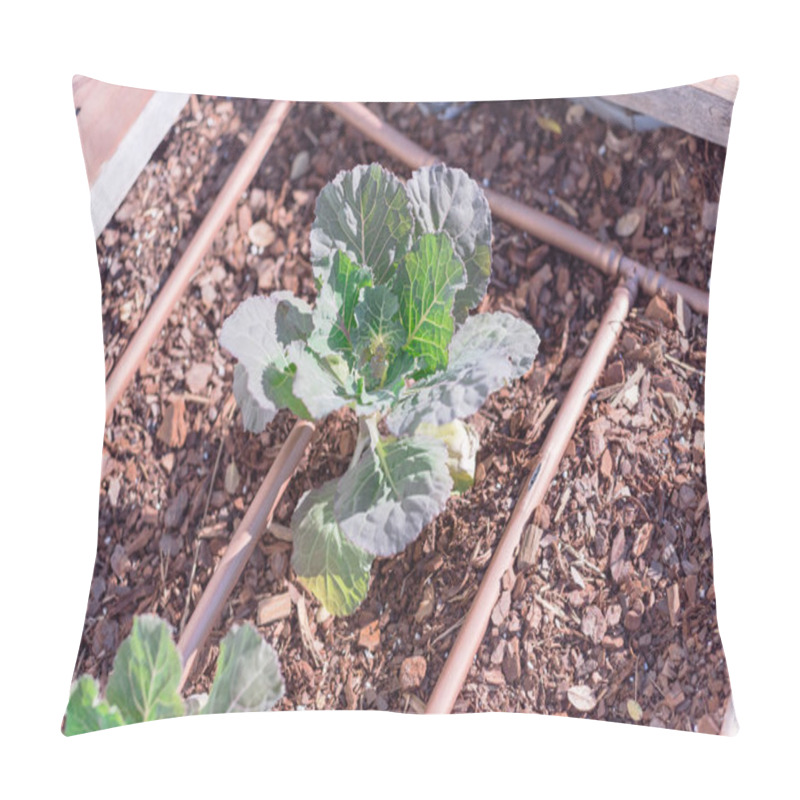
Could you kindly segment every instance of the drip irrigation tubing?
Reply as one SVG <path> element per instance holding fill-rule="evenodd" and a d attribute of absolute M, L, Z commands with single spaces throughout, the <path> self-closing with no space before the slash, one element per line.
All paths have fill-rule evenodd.
<path fill-rule="evenodd" d="M 624 278 L 615 290 L 597 331 L 533 465 L 526 484 L 515 505 L 514 510 L 481 582 L 479 589 L 427 703 L 426 713 L 450 713 L 461 689 L 486 631 L 492 611 L 498 599 L 503 575 L 511 568 L 525 526 L 532 513 L 545 496 L 558 470 L 560 462 L 601 371 L 623 328 L 623 324 L 636 297 L 638 287 L 635 277 Z"/>
<path fill-rule="evenodd" d="M 235 166 L 181 258 L 159 292 L 137 330 L 115 365 L 106 382 L 106 419 L 110 418 L 116 405 L 163 327 L 169 315 L 187 287 L 221 227 L 231 214 L 242 194 L 254 177 L 262 161 L 275 139 L 293 103 L 286 101 L 273 101 L 247 147 Z"/>
<path fill-rule="evenodd" d="M 216 623 L 229 596 L 251 556 L 259 539 L 268 526 L 275 508 L 310 442 L 315 428 L 309 421 L 298 420 L 283 445 L 225 551 L 184 630 L 177 645 L 183 667 L 180 683 L 181 688 L 191 671 L 198 653 Z"/>
<path fill-rule="evenodd" d="M 649 296 L 661 291 L 672 297 L 681 296 L 695 311 L 708 315 L 709 297 L 708 292 L 672 279 L 626 256 L 616 247 L 599 242 L 571 226 L 549 215 L 487 188 L 484 193 L 494 214 L 500 219 L 525 231 L 539 239 L 581 259 L 611 277 L 636 278 L 640 289 Z M 436 163 L 440 160 L 381 119 L 362 104 L 353 102 L 343 103 L 324 103 L 328 108 L 401 161 L 413 168 Z"/>

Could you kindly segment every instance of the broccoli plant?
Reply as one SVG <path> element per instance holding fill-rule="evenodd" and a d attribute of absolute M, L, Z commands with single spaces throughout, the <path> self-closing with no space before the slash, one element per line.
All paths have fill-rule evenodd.
<path fill-rule="evenodd" d="M 504 312 L 468 315 L 484 296 L 490 275 L 491 216 L 482 189 L 461 170 L 439 165 L 418 169 L 405 185 L 378 164 L 343 171 L 319 193 L 310 241 L 317 296 L 314 308 L 284 290 L 245 300 L 223 324 L 219 343 L 239 360 L 234 369 L 233 388 L 247 430 L 260 433 L 282 407 L 302 418 L 318 420 L 345 406 L 355 410 L 360 428 L 350 466 L 344 474 L 304 494 L 292 515 L 293 568 L 300 581 L 335 615 L 350 615 L 366 596 L 373 558 L 400 553 L 443 510 L 452 491 L 462 491 L 471 485 L 478 437 L 460 421 L 478 410 L 490 393 L 531 369 L 540 339 L 530 325 Z"/>
<path fill-rule="evenodd" d="M 179 655 L 167 623 L 154 615 L 134 617 L 132 632 L 119 647 L 108 683 L 105 698 L 101 697 L 97 681 L 89 675 L 82 675 L 72 686 L 64 723 L 64 734 L 68 736 L 145 721 L 186 715 L 268 710 L 283 696 L 284 686 L 276 654 L 270 645 L 249 625 L 235 626 L 221 642 L 215 677 L 209 694 L 192 695 L 184 701 L 178 691 L 182 669 Z"/>

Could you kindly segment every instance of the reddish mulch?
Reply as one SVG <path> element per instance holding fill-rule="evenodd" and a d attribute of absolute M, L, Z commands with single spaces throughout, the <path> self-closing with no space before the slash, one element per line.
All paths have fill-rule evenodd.
<path fill-rule="evenodd" d="M 672 301 L 642 297 L 634 308 L 554 482 L 526 537 L 513 574 L 508 573 L 488 631 L 456 706 L 456 711 L 527 711 L 633 722 L 628 700 L 639 702 L 643 725 L 718 732 L 730 688 L 716 621 L 703 439 L 704 371 L 707 319 Z M 293 422 L 285 411 L 259 436 L 244 433 L 237 417 L 222 412 L 231 393 L 232 359 L 216 344 L 220 324 L 245 297 L 284 288 L 314 301 L 308 237 L 317 192 L 342 169 L 377 160 L 404 178 L 409 171 L 318 104 L 294 107 L 262 167 L 108 424 L 104 441 L 97 560 L 76 670 L 106 680 L 118 645 L 130 630 L 133 614 L 156 612 L 178 629 L 189 600 L 193 606 Z M 505 309 L 532 321 L 543 339 L 537 365 L 528 377 L 495 394 L 472 420 L 482 437 L 475 488 L 456 499 L 402 556 L 376 560 L 369 597 L 352 618 L 328 619 L 293 579 L 289 543 L 267 533 L 236 589 L 187 690 L 203 691 L 213 675 L 219 639 L 234 621 L 279 618 L 258 627 L 279 653 L 287 690 L 279 708 L 423 709 L 524 480 L 611 294 L 614 284 L 595 270 L 495 220 L 492 281 L 482 310 Z M 465 168 L 477 181 L 559 217 L 602 241 L 619 240 L 627 254 L 691 284 L 707 288 L 725 150 L 670 128 L 634 135 L 574 109 L 568 101 L 478 103 L 445 123 L 409 104 L 372 105 L 372 109 L 451 165 Z M 102 282 L 106 365 L 110 370 L 264 114 L 265 102 L 193 97 L 97 243 Z M 345 469 L 355 440 L 355 418 L 347 411 L 322 422 L 275 516 L 285 526 L 301 493 Z M 270 229 L 260 248 L 247 237 L 252 224 L 266 220 Z M 301 632 L 297 604 L 305 604 L 310 625 Z M 582 691 L 596 704 L 590 712 L 580 711 Z M 189 587 L 196 546 L 198 568 Z"/>

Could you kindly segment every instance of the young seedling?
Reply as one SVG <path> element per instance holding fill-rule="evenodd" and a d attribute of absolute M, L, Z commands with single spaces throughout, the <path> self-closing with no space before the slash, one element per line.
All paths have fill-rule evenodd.
<path fill-rule="evenodd" d="M 139 722 L 186 715 L 268 710 L 283 696 L 284 686 L 276 654 L 272 648 L 250 625 L 234 626 L 221 642 L 215 677 L 209 694 L 192 695 L 184 701 L 178 691 L 181 674 L 181 661 L 167 623 L 152 614 L 134 618 L 132 633 L 120 645 L 107 686 L 105 698 L 101 697 L 97 681 L 89 675 L 82 676 L 73 684 L 65 717 L 64 732 L 67 736 Z"/>
<path fill-rule="evenodd" d="M 313 309 L 287 291 L 246 299 L 223 324 L 219 343 L 237 358 L 232 386 L 247 430 L 260 433 L 282 407 L 302 418 L 318 420 L 344 406 L 354 408 L 360 427 L 352 459 L 344 475 L 304 494 L 292 516 L 293 545 L 292 565 L 300 581 L 335 615 L 350 615 L 366 597 L 373 557 L 399 554 L 443 510 L 452 491 L 463 491 L 472 484 L 478 436 L 460 420 L 476 412 L 491 393 L 531 369 L 540 339 L 530 325 L 504 312 L 468 316 L 485 295 L 490 273 L 491 220 L 489 206 L 479 186 L 462 171 L 441 165 L 417 169 L 405 186 L 381 166 L 374 164 L 342 172 L 319 193 L 311 236 L 311 260 L 319 295 Z"/>

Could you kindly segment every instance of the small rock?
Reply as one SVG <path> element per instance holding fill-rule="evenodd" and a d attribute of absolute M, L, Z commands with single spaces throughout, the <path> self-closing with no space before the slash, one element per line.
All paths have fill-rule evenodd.
<path fill-rule="evenodd" d="M 232 460 L 226 469 L 224 479 L 224 486 L 225 490 L 228 494 L 233 495 L 236 493 L 239 487 L 241 478 L 236 463 Z"/>
<path fill-rule="evenodd" d="M 426 674 L 427 667 L 427 663 L 425 658 L 421 656 L 413 656 L 405 659 L 402 663 L 400 671 L 400 685 L 403 690 L 407 691 L 419 687 Z"/>
<path fill-rule="evenodd" d="M 615 228 L 616 235 L 623 238 L 633 235 L 639 226 L 642 218 L 640 213 L 635 209 L 621 216 L 617 221 Z"/>
<path fill-rule="evenodd" d="M 274 241 L 276 237 L 274 230 L 266 221 L 262 220 L 253 224 L 249 229 L 247 233 L 249 241 L 257 247 L 265 248 L 270 246 Z"/>
<path fill-rule="evenodd" d="M 309 171 L 310 165 L 310 155 L 308 151 L 304 150 L 298 153 L 294 158 L 291 166 L 290 175 L 290 181 L 293 181 L 303 176 Z"/>

